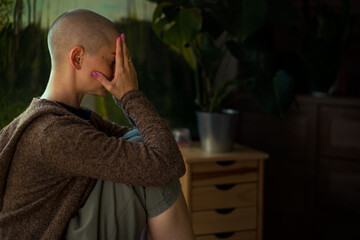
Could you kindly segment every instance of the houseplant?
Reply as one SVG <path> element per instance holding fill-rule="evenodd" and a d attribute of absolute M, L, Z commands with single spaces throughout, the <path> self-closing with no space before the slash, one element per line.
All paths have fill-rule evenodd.
<path fill-rule="evenodd" d="M 294 11 L 289 1 L 283 0 L 268 1 L 264 0 L 211 0 L 171 0 L 173 1 L 151 0 L 158 4 L 154 12 L 152 26 L 154 31 L 159 38 L 184 57 L 195 73 L 195 79 L 196 97 L 195 102 L 201 112 L 205 112 L 218 115 L 222 110 L 231 93 L 231 99 L 239 97 L 233 93 L 240 88 L 247 86 L 256 102 L 264 111 L 281 117 L 293 100 L 293 80 L 283 69 L 278 69 L 272 65 L 272 56 L 261 41 L 262 35 L 266 30 L 265 25 L 269 21 L 275 25 L 281 20 L 291 24 L 296 22 Z M 219 68 L 221 61 L 228 51 L 243 64 L 238 76 L 232 79 L 225 79 L 217 80 L 215 75 L 219 75 Z M 281 13 L 288 13 L 287 19 L 282 18 Z M 216 128 L 220 127 L 218 123 Z"/>

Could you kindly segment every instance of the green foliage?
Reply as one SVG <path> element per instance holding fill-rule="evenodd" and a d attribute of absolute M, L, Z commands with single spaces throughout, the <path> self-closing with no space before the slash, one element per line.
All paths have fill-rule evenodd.
<path fill-rule="evenodd" d="M 19 33 L 18 38 L 19 43 L 16 50 L 15 67 L 15 79 L 13 79 L 16 87 L 20 87 L 28 85 L 32 89 L 44 88 L 46 84 L 49 77 L 51 65 L 50 58 L 47 47 L 47 30 L 41 29 L 41 27 L 34 24 L 30 24 L 23 30 Z"/>
<path fill-rule="evenodd" d="M 2 28 L 7 26 L 10 23 L 9 18 L 10 12 L 12 8 L 13 2 L 13 0 L 1 0 L 0 3 L 0 30 L 2 30 Z"/>
<path fill-rule="evenodd" d="M 282 117 L 291 102 L 293 97 L 292 93 L 294 89 L 294 82 L 291 76 L 284 71 L 280 70 L 274 74 L 262 72 L 256 76 L 252 79 L 252 83 L 251 90 L 254 97 L 254 101 L 259 105 L 264 112 L 278 116 Z"/>
<path fill-rule="evenodd" d="M 165 43 L 169 45 L 173 45 L 178 48 L 181 49 L 185 48 L 188 43 L 194 39 L 201 29 L 202 22 L 201 13 L 199 9 L 195 8 L 185 8 L 181 7 L 177 8 L 177 6 L 170 3 L 164 2 L 166 3 L 160 3 L 154 11 L 152 28 L 158 37 L 162 39 Z M 173 16 L 167 13 L 171 10 L 170 12 L 174 14 Z"/>
<path fill-rule="evenodd" d="M 240 17 L 234 19 L 239 19 L 233 22 L 236 24 L 232 24 L 232 30 L 237 38 L 242 42 L 252 35 L 260 28 L 264 25 L 264 23 L 267 11 L 267 0 L 243 0 L 241 8 Z"/>
<path fill-rule="evenodd" d="M 8 124 L 21 113 L 25 110 L 35 96 L 39 96 L 43 89 L 41 88 L 36 89 L 32 89 L 27 86 L 20 88 L 13 88 L 5 85 L 3 81 L 0 84 L 0 130 Z"/>
<path fill-rule="evenodd" d="M 155 1 L 159 4 L 154 12 L 153 23 L 153 29 L 160 39 L 181 54 L 191 67 L 195 69 L 196 103 L 201 111 L 219 112 L 230 93 L 247 84 L 252 80 L 252 96 L 256 98 L 264 96 L 263 94 L 269 95 L 270 102 L 259 99 L 254 99 L 266 112 L 281 116 L 293 100 L 293 78 L 289 77 L 287 72 L 269 60 L 277 59 L 271 56 L 275 54 L 270 46 L 272 37 L 269 33 L 275 27 L 293 26 L 299 23 L 295 8 L 291 5 L 290 1 L 282 0 L 198 0 L 188 1 L 170 0 L 168 1 Z M 239 76 L 234 80 L 222 80 L 226 83 L 220 83 L 215 81 L 221 61 L 227 50 L 240 61 L 244 63 Z M 188 12 L 186 21 L 179 18 L 184 11 Z M 275 75 L 266 72 L 279 73 Z"/>
<path fill-rule="evenodd" d="M 5 25 L 0 31 L 0 50 L 1 54 L 0 59 L 0 73 L 2 77 L 2 82 L 7 82 L 9 72 L 8 70 L 10 66 L 12 55 L 12 47 L 13 43 L 12 38 L 12 25 L 10 24 Z"/>
<path fill-rule="evenodd" d="M 0 72 L 2 79 L 0 86 L 0 128 L 5 126 L 28 106 L 34 96 L 40 95 L 44 89 L 50 72 L 50 61 L 48 53 L 46 39 L 47 31 L 41 29 L 39 25 L 31 24 L 16 34 L 14 33 L 12 24 L 9 24 L 0 30 L 0 49 L 2 54 L 0 57 Z"/>

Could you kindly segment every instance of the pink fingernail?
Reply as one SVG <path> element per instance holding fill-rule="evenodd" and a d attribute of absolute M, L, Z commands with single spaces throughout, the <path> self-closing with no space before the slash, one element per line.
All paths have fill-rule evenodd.
<path fill-rule="evenodd" d="M 98 73 L 94 72 L 92 72 L 92 75 L 96 78 L 98 78 Z"/>
<path fill-rule="evenodd" d="M 123 32 L 121 35 L 122 40 L 123 39 L 125 39 L 125 34 Z"/>
<path fill-rule="evenodd" d="M 118 37 L 118 40 L 121 41 L 121 37 Z"/>

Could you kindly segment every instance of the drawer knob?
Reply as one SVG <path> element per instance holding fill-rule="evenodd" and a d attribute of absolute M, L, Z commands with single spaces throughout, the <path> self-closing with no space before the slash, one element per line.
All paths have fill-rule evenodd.
<path fill-rule="evenodd" d="M 220 190 L 224 190 L 222 191 L 228 190 L 234 187 L 236 185 L 234 184 L 223 184 L 219 185 L 215 185 L 216 188 Z"/>
<path fill-rule="evenodd" d="M 225 209 L 215 209 L 216 212 L 220 214 L 227 214 L 235 210 L 235 208 L 227 208 Z"/>
<path fill-rule="evenodd" d="M 217 238 L 221 239 L 225 239 L 230 237 L 234 235 L 236 233 L 234 232 L 229 232 L 225 233 L 220 233 L 214 234 Z"/>
<path fill-rule="evenodd" d="M 216 163 L 221 166 L 229 166 L 235 163 L 235 160 L 231 160 L 229 161 L 217 161 Z"/>

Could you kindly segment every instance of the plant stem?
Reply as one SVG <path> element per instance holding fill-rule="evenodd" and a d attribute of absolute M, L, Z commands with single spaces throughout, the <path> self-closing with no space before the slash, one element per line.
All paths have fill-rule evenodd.
<path fill-rule="evenodd" d="M 195 79 L 196 95 L 196 99 L 195 101 L 198 106 L 201 107 L 201 99 L 200 84 L 199 71 L 198 64 L 195 58 Z"/>

